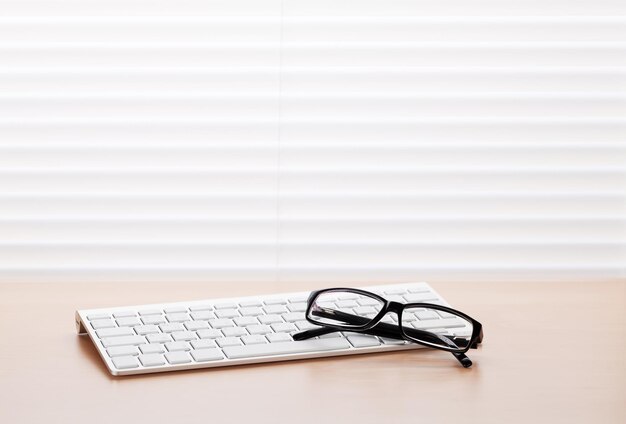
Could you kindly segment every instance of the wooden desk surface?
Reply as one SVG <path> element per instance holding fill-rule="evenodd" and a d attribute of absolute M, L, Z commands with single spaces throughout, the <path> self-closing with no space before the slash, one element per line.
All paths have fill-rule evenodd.
<path fill-rule="evenodd" d="M 76 336 L 73 313 L 77 309 L 313 289 L 312 284 L 224 285 L 182 284 L 175 285 L 153 284 L 0 284 L 0 416 L 0 423 L 106 423 L 135 421 L 143 423 L 296 422 L 300 423 L 343 422 L 382 423 L 417 422 L 441 423 L 460 422 L 503 423 L 626 423 L 626 282 L 574 283 L 477 284 L 441 283 L 432 285 L 454 306 L 478 318 L 485 327 L 484 346 L 470 355 L 474 362 L 472 369 L 464 369 L 447 353 L 426 350 L 343 357 L 126 377 L 110 377 L 88 338 Z"/>

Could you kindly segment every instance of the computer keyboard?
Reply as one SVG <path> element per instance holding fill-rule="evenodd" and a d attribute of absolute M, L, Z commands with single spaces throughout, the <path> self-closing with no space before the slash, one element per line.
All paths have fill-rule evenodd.
<path fill-rule="evenodd" d="M 317 327 L 305 320 L 306 302 L 309 292 L 299 292 L 257 296 L 201 300 L 196 301 L 84 310 L 76 311 L 76 321 L 78 332 L 89 336 L 112 375 L 126 375 L 269 362 L 342 355 L 369 353 L 420 348 L 419 344 L 348 332 L 328 334 L 311 340 L 293 341 L 291 333 Z M 404 303 L 425 302 L 449 306 L 447 302 L 426 283 L 413 283 L 362 287 L 390 299 Z M 467 329 L 442 316 L 429 318 L 420 328 L 428 328 L 433 331 L 463 335 Z M 396 323 L 395 315 L 389 313 L 382 322 Z"/>

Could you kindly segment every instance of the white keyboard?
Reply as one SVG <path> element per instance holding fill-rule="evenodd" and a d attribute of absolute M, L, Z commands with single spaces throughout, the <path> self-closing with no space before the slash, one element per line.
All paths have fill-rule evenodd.
<path fill-rule="evenodd" d="M 85 310 L 76 311 L 76 323 L 79 334 L 88 334 L 112 375 L 126 375 L 203 368 L 331 356 L 379 352 L 420 348 L 417 344 L 349 332 L 328 334 L 312 340 L 293 341 L 291 333 L 317 327 L 305 320 L 306 302 L 309 292 L 300 292 L 258 296 L 195 301 Z M 389 299 L 404 303 L 427 302 L 450 306 L 426 282 L 364 287 Z M 445 330 L 445 319 L 439 327 L 436 320 L 431 320 L 433 330 Z M 395 323 L 396 315 L 388 314 L 382 322 Z"/>

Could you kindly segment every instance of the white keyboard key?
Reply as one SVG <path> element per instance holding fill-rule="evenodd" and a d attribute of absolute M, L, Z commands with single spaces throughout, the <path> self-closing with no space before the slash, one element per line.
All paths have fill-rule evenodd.
<path fill-rule="evenodd" d="M 135 357 L 133 356 L 122 356 L 118 357 L 112 358 L 112 361 L 115 367 L 119 369 L 126 369 L 137 368 L 139 365 Z"/>
<path fill-rule="evenodd" d="M 258 321 L 262 324 L 268 325 L 272 324 L 281 323 L 283 322 L 281 317 L 278 315 L 264 315 L 258 317 Z"/>
<path fill-rule="evenodd" d="M 106 313 L 99 313 L 97 314 L 91 314 L 87 316 L 87 319 L 91 321 L 92 320 L 110 319 L 110 315 Z"/>
<path fill-rule="evenodd" d="M 381 340 L 383 344 L 388 345 L 402 345 L 408 343 L 404 340 L 398 339 L 385 338 L 381 337 L 379 339 Z"/>
<path fill-rule="evenodd" d="M 95 330 L 107 328 L 111 328 L 115 327 L 115 323 L 110 319 L 97 319 L 99 320 L 95 320 L 91 321 L 91 325 Z"/>
<path fill-rule="evenodd" d="M 142 317 L 141 320 L 144 324 L 149 325 L 153 325 L 157 324 L 166 323 L 165 318 L 160 315 L 147 315 L 149 316 Z"/>
<path fill-rule="evenodd" d="M 248 332 L 252 335 L 262 335 L 267 334 L 272 332 L 272 329 L 267 325 L 255 325 L 247 327 Z"/>
<path fill-rule="evenodd" d="M 277 333 L 286 332 L 291 332 L 296 330 L 296 328 L 294 324 L 290 323 L 277 323 L 279 324 L 275 324 L 271 325 L 272 330 Z"/>
<path fill-rule="evenodd" d="M 113 317 L 116 318 L 135 317 L 136 315 L 137 314 L 133 311 L 127 310 L 129 311 L 122 311 L 113 313 Z"/>
<path fill-rule="evenodd" d="M 290 312 L 292 313 L 287 313 L 282 315 L 282 318 L 287 322 L 294 322 L 304 320 L 305 318 L 304 314 L 300 312 Z"/>
<path fill-rule="evenodd" d="M 214 312 L 218 319 L 219 318 L 232 318 L 240 316 L 238 311 L 236 310 L 238 309 L 221 309 Z"/>
<path fill-rule="evenodd" d="M 286 306 L 282 305 L 268 305 L 270 306 L 266 306 L 263 308 L 266 314 L 278 314 L 287 313 L 288 311 Z"/>
<path fill-rule="evenodd" d="M 358 307 L 354 307 L 354 313 L 361 316 L 365 316 L 369 314 L 375 314 L 380 311 L 378 311 L 374 308 L 370 306 L 362 306 Z"/>
<path fill-rule="evenodd" d="M 113 337 L 105 338 L 101 340 L 104 347 L 107 348 L 116 346 L 139 345 L 145 343 L 145 338 L 141 336 L 120 336 L 118 337 Z"/>
<path fill-rule="evenodd" d="M 141 336 L 149 334 L 158 333 L 159 333 L 159 330 L 157 326 L 153 325 L 143 325 L 145 326 L 140 326 L 134 327 L 135 332 L 139 335 Z"/>
<path fill-rule="evenodd" d="M 177 331 L 184 331 L 184 328 L 182 324 L 178 323 L 167 323 L 159 325 L 159 327 L 163 333 L 169 333 Z"/>
<path fill-rule="evenodd" d="M 408 302 L 413 303 L 417 303 L 428 302 L 433 300 L 437 300 L 436 296 L 430 293 L 412 293 L 404 295 L 404 299 Z"/>
<path fill-rule="evenodd" d="M 191 362 L 191 359 L 187 353 L 183 352 L 173 352 L 165 354 L 165 356 L 168 362 L 173 365 L 178 364 L 188 363 Z"/>
<path fill-rule="evenodd" d="M 157 315 L 161 315 L 162 311 L 158 309 L 151 309 L 147 310 L 139 311 L 139 315 L 142 316 Z"/>
<path fill-rule="evenodd" d="M 343 337 L 342 333 L 338 332 L 334 332 L 330 333 L 319 336 L 319 338 L 334 338 Z"/>
<path fill-rule="evenodd" d="M 202 329 L 207 329 L 209 328 L 209 324 L 205 321 L 188 321 L 184 323 L 185 328 L 190 331 L 196 331 Z"/>
<path fill-rule="evenodd" d="M 291 336 L 287 333 L 273 333 L 266 336 L 265 336 L 270 343 L 276 343 L 288 341 L 292 341 L 293 340 Z"/>
<path fill-rule="evenodd" d="M 317 326 L 307 321 L 303 320 L 304 321 L 299 321 L 295 323 L 295 324 L 298 329 L 302 331 L 307 330 L 314 328 L 319 328 L 319 326 Z"/>
<path fill-rule="evenodd" d="M 170 352 L 181 351 L 186 351 L 190 350 L 189 344 L 185 342 L 170 342 L 165 344 L 166 349 Z"/>
<path fill-rule="evenodd" d="M 410 313 L 403 313 L 402 316 L 402 321 L 403 323 L 408 322 L 412 322 L 418 319 L 414 314 Z"/>
<path fill-rule="evenodd" d="M 282 298 L 275 298 L 271 299 L 266 299 L 264 302 L 265 305 L 283 305 L 287 304 L 287 300 Z"/>
<path fill-rule="evenodd" d="M 208 320 L 216 318 L 215 314 L 213 312 L 209 311 L 200 311 L 198 312 L 193 312 L 190 314 L 193 320 Z"/>
<path fill-rule="evenodd" d="M 300 312 L 304 313 L 305 312 L 307 308 L 307 304 L 304 302 L 299 302 L 297 303 L 293 303 L 289 304 L 287 308 L 292 312 Z"/>
<path fill-rule="evenodd" d="M 216 310 L 231 309 L 235 309 L 237 308 L 237 304 L 232 302 L 227 302 L 229 303 L 223 303 L 215 304 L 214 307 Z"/>
<path fill-rule="evenodd" d="M 408 292 L 411 293 L 425 293 L 430 292 L 430 289 L 427 287 L 422 286 L 418 286 L 416 287 L 412 287 L 408 288 Z"/>
<path fill-rule="evenodd" d="M 139 356 L 139 359 L 143 366 L 149 367 L 150 366 L 156 366 L 163 365 L 166 363 L 165 362 L 162 355 L 157 353 L 153 353 L 151 354 L 144 354 Z"/>
<path fill-rule="evenodd" d="M 407 291 L 403 288 L 394 288 L 392 289 L 388 289 L 384 291 L 384 294 L 387 295 L 399 295 L 404 293 Z"/>
<path fill-rule="evenodd" d="M 415 314 L 419 320 L 429 320 L 438 319 L 440 318 L 438 314 L 431 310 L 429 311 L 420 311 Z"/>
<path fill-rule="evenodd" d="M 336 303 L 337 307 L 341 309 L 348 308 L 354 308 L 359 306 L 357 302 L 354 300 L 338 300 Z"/>
<path fill-rule="evenodd" d="M 237 327 L 230 327 L 222 329 L 222 333 L 227 337 L 237 337 L 248 334 L 245 328 Z"/>
<path fill-rule="evenodd" d="M 340 300 L 355 300 L 359 298 L 359 295 L 351 293 L 345 293 L 347 294 L 342 294 L 337 298 Z"/>
<path fill-rule="evenodd" d="M 138 349 L 134 346 L 120 346 L 118 347 L 112 347 L 108 349 L 107 348 L 107 352 L 110 357 L 125 356 L 135 356 L 139 354 Z"/>
<path fill-rule="evenodd" d="M 165 343 L 170 342 L 172 341 L 171 337 L 167 334 L 157 333 L 159 334 L 150 334 L 146 336 L 147 339 L 149 343 Z"/>
<path fill-rule="evenodd" d="M 373 298 L 369 297 L 362 297 L 358 299 L 357 298 L 357 303 L 362 306 L 375 306 L 380 307 L 381 303 L 377 300 Z"/>
<path fill-rule="evenodd" d="M 141 323 L 139 319 L 135 317 L 126 317 L 124 318 L 120 318 L 116 320 L 117 325 L 121 327 L 125 326 L 129 326 L 132 327 L 138 325 L 142 324 Z"/>
<path fill-rule="evenodd" d="M 224 359 L 224 357 L 220 349 L 215 348 L 213 349 L 204 349 L 198 350 L 191 352 L 191 355 L 195 361 L 200 362 L 212 361 Z"/>
<path fill-rule="evenodd" d="M 203 329 L 205 330 L 201 330 L 197 331 L 197 335 L 198 335 L 200 339 L 214 339 L 220 337 L 224 336 L 223 335 L 221 331 L 216 329 Z"/>
<path fill-rule="evenodd" d="M 229 319 L 214 319 L 209 321 L 210 326 L 215 329 L 220 329 L 234 326 L 233 321 Z"/>
<path fill-rule="evenodd" d="M 351 344 L 356 348 L 361 347 L 367 347 L 376 346 L 380 345 L 380 341 L 376 337 L 368 335 L 351 335 L 346 337 Z"/>
<path fill-rule="evenodd" d="M 242 316 L 256 316 L 263 315 L 264 311 L 259 307 L 244 307 L 240 309 L 240 312 Z"/>
<path fill-rule="evenodd" d="M 456 315 L 448 313 L 449 312 L 441 311 L 437 311 L 435 312 L 443 318 L 456 318 Z"/>
<path fill-rule="evenodd" d="M 168 322 L 173 323 L 179 323 L 187 321 L 190 319 L 188 314 L 186 313 L 169 313 L 171 314 L 167 314 L 165 318 L 166 318 Z"/>
<path fill-rule="evenodd" d="M 196 349 L 200 349 L 215 348 L 216 346 L 215 342 L 213 340 L 209 339 L 204 339 L 202 340 L 195 340 L 190 342 L 193 348 Z"/>
<path fill-rule="evenodd" d="M 210 305 L 206 304 L 204 305 L 198 305 L 190 307 L 189 310 L 193 312 L 200 311 L 210 311 L 214 308 Z"/>
<path fill-rule="evenodd" d="M 248 301 L 243 301 L 239 302 L 239 306 L 244 307 L 262 306 L 262 302 L 259 300 L 246 300 Z"/>
<path fill-rule="evenodd" d="M 245 316 L 243 317 L 238 317 L 233 319 L 234 323 L 238 326 L 241 327 L 245 327 L 251 325 L 255 325 L 259 324 L 259 322 L 256 317 Z"/>
<path fill-rule="evenodd" d="M 292 297 L 288 299 L 289 301 L 289 303 L 296 303 L 307 302 L 307 300 L 308 296 L 298 296 L 296 297 Z"/>
<path fill-rule="evenodd" d="M 187 341 L 194 340 L 197 338 L 195 332 L 187 331 L 180 331 L 176 332 L 170 333 L 175 342 L 176 341 Z"/>
<path fill-rule="evenodd" d="M 221 347 L 232 346 L 237 346 L 241 345 L 239 338 L 235 337 L 223 337 L 225 338 L 221 338 L 215 339 L 216 343 Z"/>
<path fill-rule="evenodd" d="M 164 311 L 166 314 L 179 313 L 185 313 L 187 312 L 187 308 L 185 307 L 167 307 L 169 308 L 165 308 Z"/>
<path fill-rule="evenodd" d="M 416 321 L 412 323 L 413 327 L 420 329 L 451 328 L 465 327 L 466 325 L 462 320 L 454 318 L 450 319 L 440 319 L 436 320 Z"/>
<path fill-rule="evenodd" d="M 258 344 L 262 344 L 267 343 L 267 341 L 265 337 L 261 335 L 248 335 L 250 336 L 245 336 L 241 338 L 241 341 L 246 345 Z"/>
<path fill-rule="evenodd" d="M 99 338 L 109 337 L 122 336 L 134 335 L 135 334 L 132 328 L 126 327 L 117 327 L 115 328 L 109 328 L 98 330 L 97 329 L 96 333 Z"/>
<path fill-rule="evenodd" d="M 343 338 L 334 338 L 332 339 L 327 339 L 309 340 L 293 342 L 287 342 L 264 344 L 241 346 L 224 347 L 223 351 L 226 356 L 231 359 L 267 356 L 302 353 L 337 350 L 350 348 L 350 344 Z"/>
<path fill-rule="evenodd" d="M 150 344 L 140 345 L 139 348 L 143 354 L 161 353 L 165 353 L 165 349 L 163 345 L 158 343 L 152 343 L 154 344 Z"/>

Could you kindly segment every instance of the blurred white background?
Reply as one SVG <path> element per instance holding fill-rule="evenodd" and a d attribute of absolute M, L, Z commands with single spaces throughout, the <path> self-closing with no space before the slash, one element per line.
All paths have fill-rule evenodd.
<path fill-rule="evenodd" d="M 168 0 L 44 1 L 0 1 L 0 281 L 330 281 L 356 283 L 422 280 L 579 280 L 624 278 L 626 258 L 626 4 L 622 1 L 482 1 L 210 0 L 172 1 Z"/>

